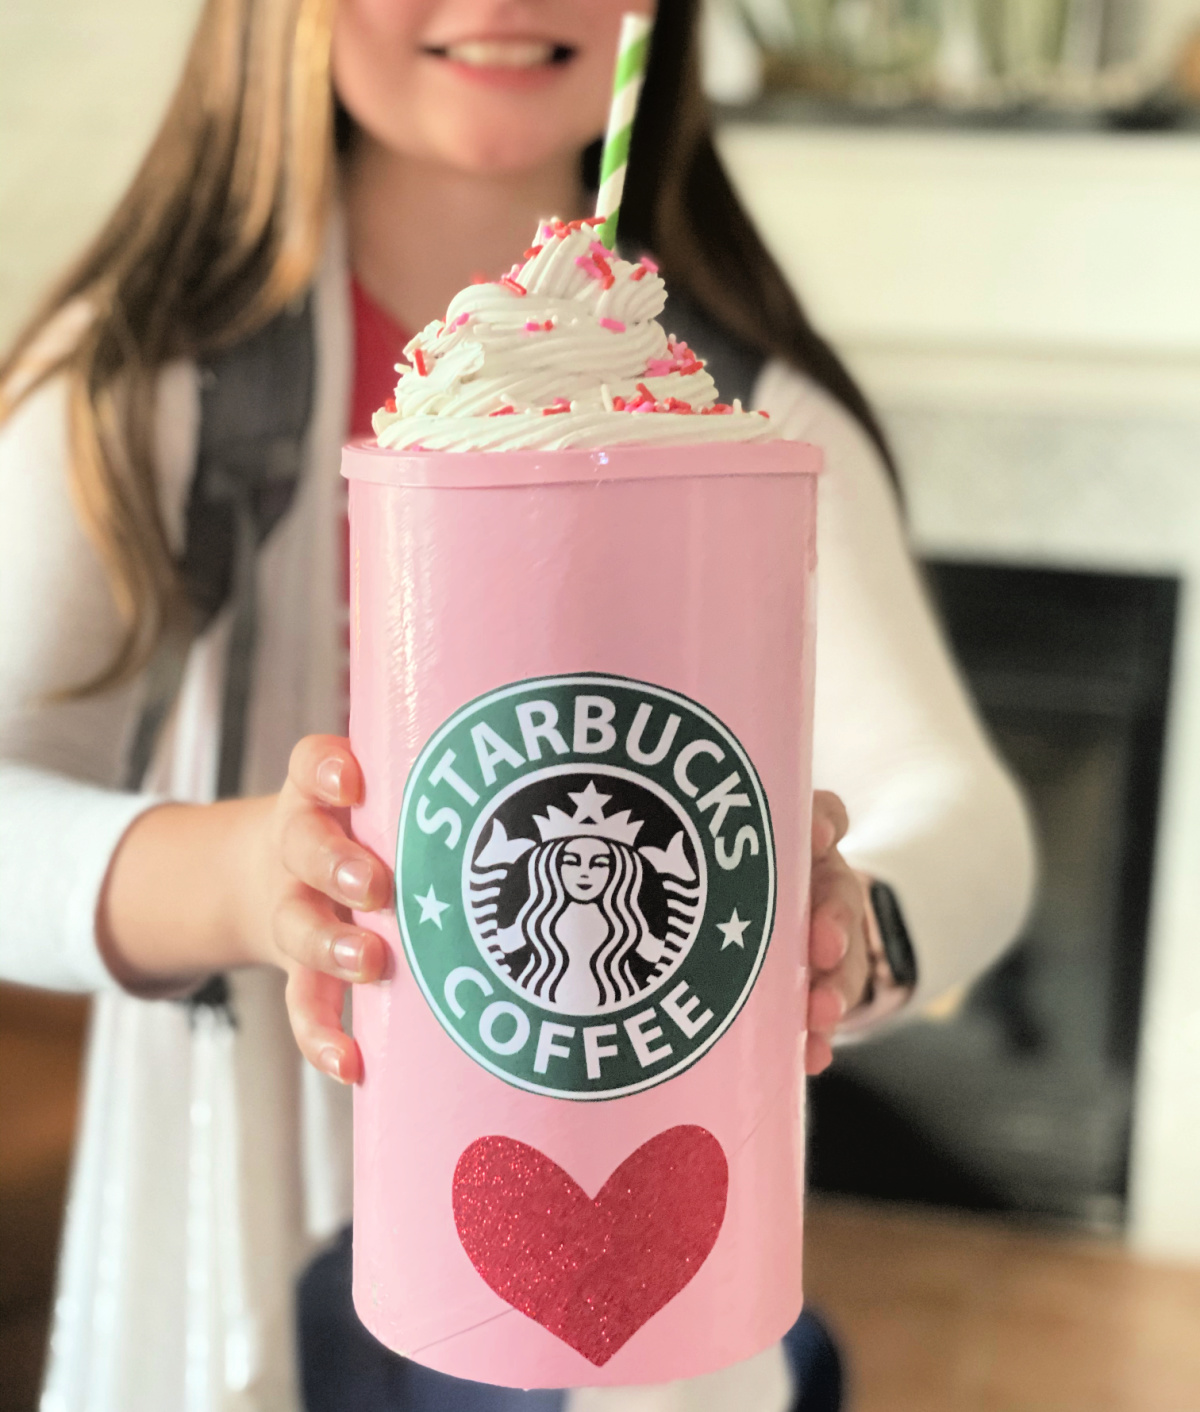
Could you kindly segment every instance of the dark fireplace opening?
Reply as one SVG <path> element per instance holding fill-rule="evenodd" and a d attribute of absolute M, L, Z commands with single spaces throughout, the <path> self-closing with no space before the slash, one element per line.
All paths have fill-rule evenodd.
<path fill-rule="evenodd" d="M 933 561 L 925 567 L 951 642 L 998 747 L 1025 788 L 1040 839 L 1039 896 L 1021 939 L 996 966 L 937 1018 L 921 1019 L 875 1042 L 840 1051 L 832 1071 L 810 1084 L 810 1183 L 815 1190 L 1056 1218 L 1095 1227 L 1118 1228 L 1124 1218 L 1133 1092 L 1161 767 L 1178 594 L 1176 579 Z"/>

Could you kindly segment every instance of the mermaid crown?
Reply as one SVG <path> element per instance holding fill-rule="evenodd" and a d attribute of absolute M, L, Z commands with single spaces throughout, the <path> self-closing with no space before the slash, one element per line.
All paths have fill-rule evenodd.
<path fill-rule="evenodd" d="M 583 791 L 575 792 L 567 795 L 576 805 L 574 816 L 568 816 L 564 810 L 552 805 L 548 807 L 545 816 L 535 814 L 534 819 L 542 842 L 582 836 L 599 837 L 623 843 L 632 847 L 643 824 L 642 820 L 632 820 L 628 809 L 605 817 L 604 808 L 612 796 L 600 794 L 593 779 Z"/>

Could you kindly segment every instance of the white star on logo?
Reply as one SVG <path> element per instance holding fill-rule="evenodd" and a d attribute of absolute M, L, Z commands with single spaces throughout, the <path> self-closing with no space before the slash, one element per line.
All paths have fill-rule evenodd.
<path fill-rule="evenodd" d="M 442 927 L 441 913 L 449 908 L 451 904 L 440 902 L 436 896 L 432 883 L 428 892 L 424 897 L 414 893 L 413 895 L 421 908 L 420 924 L 432 920 L 441 931 Z"/>
<path fill-rule="evenodd" d="M 582 792 L 570 792 L 568 797 L 576 803 L 576 813 L 572 822 L 592 821 L 598 823 L 604 822 L 604 806 L 611 799 L 611 795 L 601 795 L 597 789 L 593 779 Z"/>
<path fill-rule="evenodd" d="M 735 907 L 728 922 L 715 924 L 722 932 L 724 937 L 721 947 L 722 951 L 732 944 L 744 949 L 744 932 L 752 923 L 748 920 L 739 919 L 738 913 Z"/>

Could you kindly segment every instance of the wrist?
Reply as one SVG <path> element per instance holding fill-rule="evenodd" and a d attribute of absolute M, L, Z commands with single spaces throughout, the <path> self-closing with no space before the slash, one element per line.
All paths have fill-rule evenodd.
<path fill-rule="evenodd" d="M 272 825 L 275 796 L 267 796 L 225 801 L 211 807 L 225 813 L 219 869 L 221 888 L 219 929 L 227 939 L 228 957 L 220 968 L 269 963 L 275 959 L 271 940 L 266 881 L 279 864 L 275 854 Z"/>
<path fill-rule="evenodd" d="M 146 997 L 184 994 L 215 971 L 266 959 L 259 951 L 265 928 L 254 919 L 254 898 L 263 895 L 263 859 L 269 860 L 269 815 L 271 800 L 228 800 L 209 805 L 165 803 L 137 817 L 115 850 L 97 907 L 96 932 L 98 947 L 113 977 L 129 991 Z"/>
<path fill-rule="evenodd" d="M 871 1030 L 904 1008 L 915 989 L 916 976 L 913 952 L 895 894 L 884 884 L 856 870 L 856 874 L 863 891 L 865 936 L 870 969 L 861 999 L 844 1017 L 838 1028 L 838 1039 L 854 1039 Z M 880 904 L 886 904 L 887 916 L 880 916 Z"/>

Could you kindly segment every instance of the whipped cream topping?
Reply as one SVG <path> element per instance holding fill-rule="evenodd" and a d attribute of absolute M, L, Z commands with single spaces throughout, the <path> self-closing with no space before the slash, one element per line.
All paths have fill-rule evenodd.
<path fill-rule="evenodd" d="M 453 298 L 444 319 L 433 321 L 409 342 L 393 398 L 372 419 L 379 445 L 390 449 L 471 450 L 603 448 L 611 446 L 761 440 L 775 435 L 766 415 L 723 405 L 702 360 L 658 323 L 667 291 L 652 261 L 627 262 L 595 241 L 592 222 L 550 222 L 540 225 L 536 241 L 519 264 L 498 281 L 471 285 Z"/>

